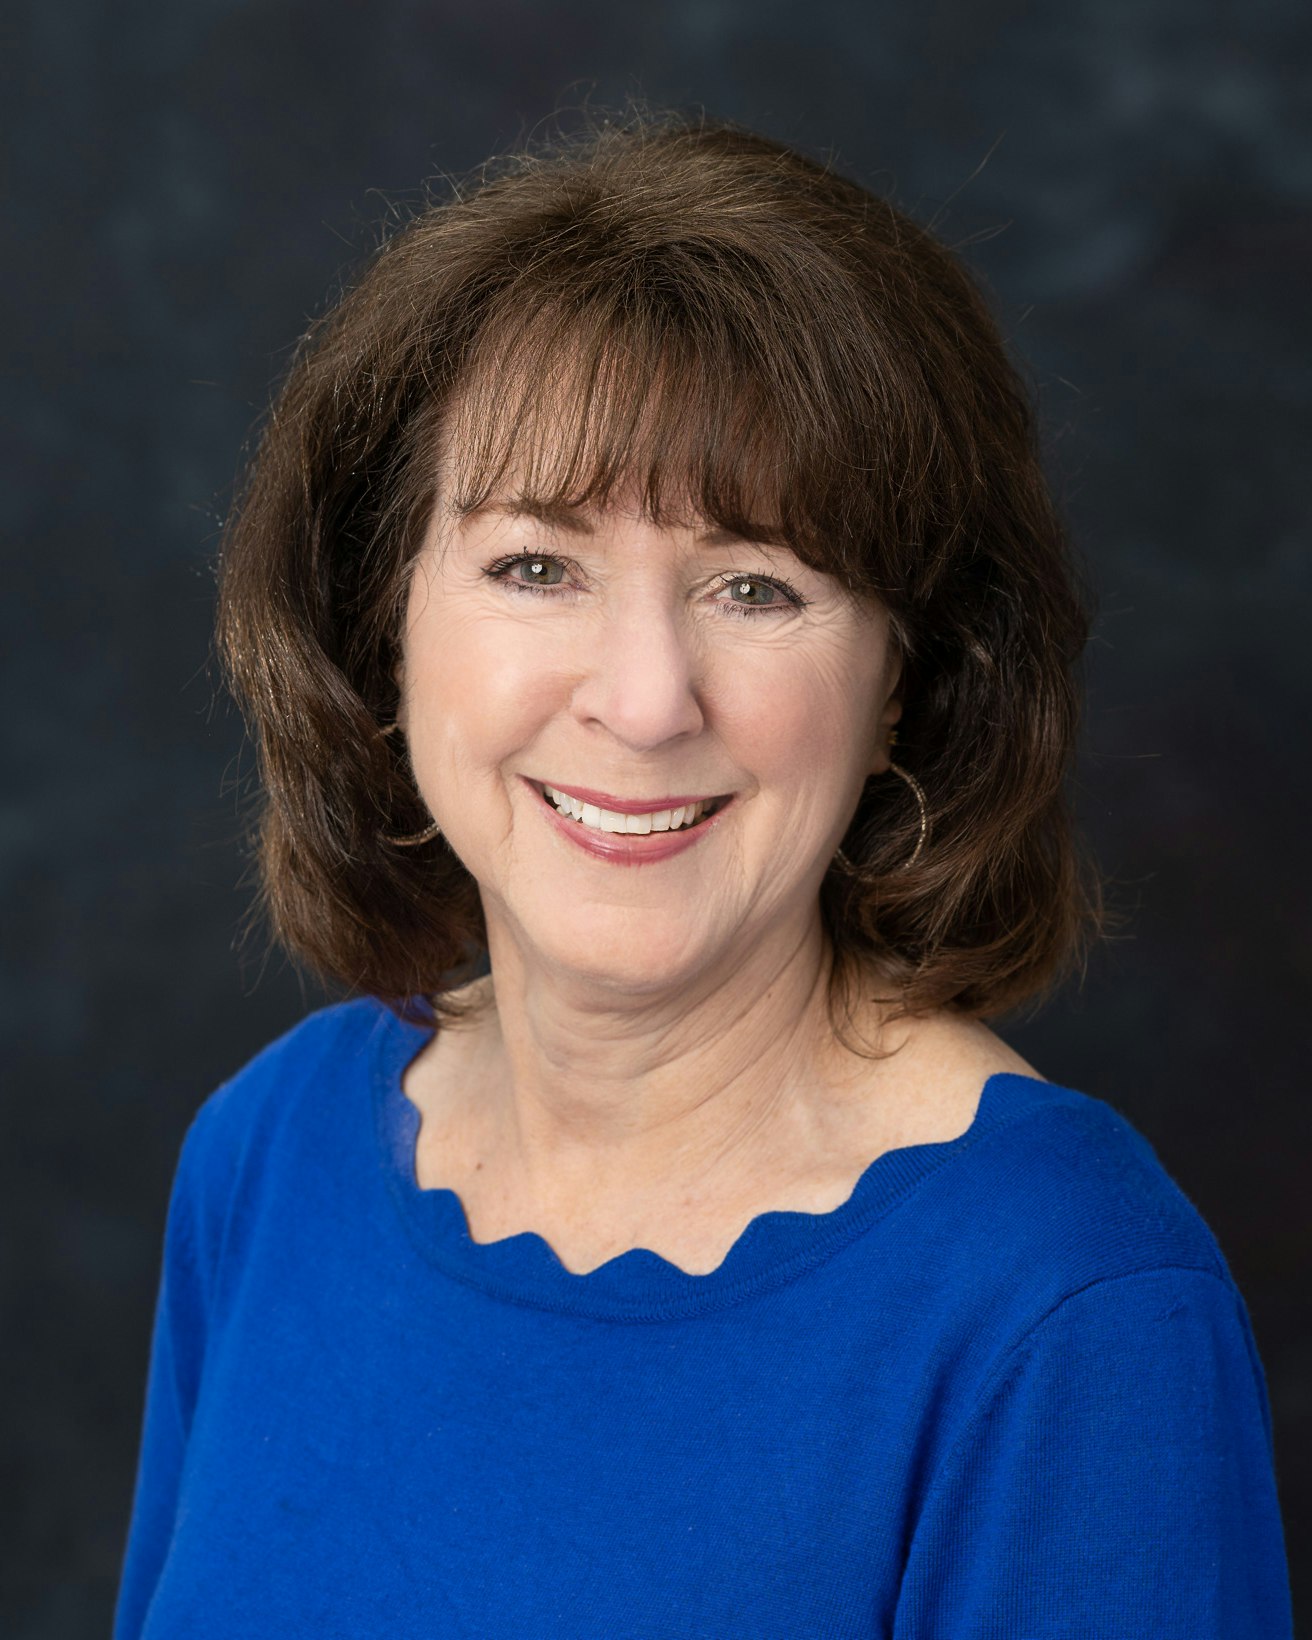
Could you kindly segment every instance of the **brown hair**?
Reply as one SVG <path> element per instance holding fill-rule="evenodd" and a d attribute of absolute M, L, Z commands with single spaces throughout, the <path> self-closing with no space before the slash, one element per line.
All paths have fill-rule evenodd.
<path fill-rule="evenodd" d="M 486 955 L 478 887 L 444 841 L 400 851 L 381 839 L 428 825 L 400 738 L 379 733 L 397 711 L 396 672 L 408 575 L 437 496 L 439 447 L 451 453 L 442 496 L 459 513 L 485 501 L 514 462 L 520 496 L 551 504 L 604 506 L 619 485 L 633 486 L 656 524 L 687 513 L 754 539 L 780 541 L 853 594 L 882 600 L 904 659 L 898 759 L 922 784 L 931 821 L 927 843 L 909 870 L 920 821 L 911 787 L 888 775 L 868 782 L 842 847 L 862 873 L 828 872 L 821 907 L 835 955 L 830 1001 L 849 1005 L 859 980 L 878 970 L 911 1012 L 945 1006 L 983 1018 L 1032 1003 L 1082 962 L 1105 918 L 1099 881 L 1074 830 L 1064 790 L 1080 716 L 1076 664 L 1089 633 L 1090 607 L 1042 470 L 1033 408 L 982 295 L 957 257 L 902 210 L 789 148 L 724 121 L 630 113 L 499 159 L 390 233 L 356 283 L 305 336 L 264 429 L 223 545 L 219 621 L 221 653 L 256 742 L 264 796 L 257 843 L 262 905 L 279 940 L 320 974 L 398 1005 L 428 994 L 442 1022 L 464 1011 L 447 995 Z"/>

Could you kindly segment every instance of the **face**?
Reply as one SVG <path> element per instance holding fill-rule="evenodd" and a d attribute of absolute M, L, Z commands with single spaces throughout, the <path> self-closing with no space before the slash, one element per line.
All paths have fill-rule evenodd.
<path fill-rule="evenodd" d="M 818 888 L 869 775 L 888 768 L 887 732 L 902 710 L 894 694 L 899 669 L 882 607 L 852 604 L 835 582 L 787 552 L 693 525 L 664 529 L 623 508 L 543 520 L 496 505 L 460 522 L 438 507 L 414 568 L 403 643 L 400 714 L 418 787 L 452 847 L 480 885 L 493 957 L 512 940 L 524 960 L 613 992 L 641 993 L 728 975 L 773 941 L 785 951 L 818 922 Z"/>

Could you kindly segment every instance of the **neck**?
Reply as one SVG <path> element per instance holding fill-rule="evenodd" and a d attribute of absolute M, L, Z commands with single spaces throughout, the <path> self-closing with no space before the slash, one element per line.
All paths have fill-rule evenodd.
<path fill-rule="evenodd" d="M 826 1006 L 832 954 L 817 913 L 788 937 L 762 943 L 729 975 L 708 972 L 671 995 L 622 998 L 526 960 L 514 941 L 489 932 L 496 1011 L 478 1058 L 466 1124 L 475 1151 L 534 1201 L 660 1201 L 673 1189 L 711 1194 L 734 1189 L 733 1180 L 758 1175 L 762 1158 L 788 1154 L 790 1138 L 803 1142 L 819 1102 L 837 1095 L 862 1062 L 835 1044 Z"/>

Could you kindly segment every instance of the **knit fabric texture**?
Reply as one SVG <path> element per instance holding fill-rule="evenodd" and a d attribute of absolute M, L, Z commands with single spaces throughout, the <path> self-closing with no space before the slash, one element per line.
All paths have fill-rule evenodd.
<path fill-rule="evenodd" d="M 832 1213 L 768 1212 L 754 1219 L 715 1271 L 696 1276 L 641 1248 L 577 1275 L 533 1232 L 475 1243 L 453 1190 L 418 1188 L 414 1161 L 419 1119 L 401 1077 L 431 1033 L 370 999 L 320 1010 L 266 1049 L 202 1105 L 182 1147 L 169 1209 L 134 1508 L 119 1592 L 114 1640 L 407 1640 L 870 1640 L 1286 1640 L 1293 1632 L 1267 1390 L 1245 1305 L 1212 1233 L 1136 1129 L 1107 1102 L 1029 1076 L 993 1074 L 966 1134 L 880 1154 Z"/>

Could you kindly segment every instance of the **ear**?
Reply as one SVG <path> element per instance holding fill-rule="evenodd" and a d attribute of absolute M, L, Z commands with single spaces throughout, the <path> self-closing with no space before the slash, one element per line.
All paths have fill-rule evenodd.
<path fill-rule="evenodd" d="M 399 658 L 393 670 L 393 679 L 396 686 L 398 696 L 395 720 L 404 735 L 407 731 L 407 698 L 405 685 L 403 660 Z"/>
<path fill-rule="evenodd" d="M 870 770 L 870 774 L 881 774 L 887 771 L 892 760 L 891 749 L 896 737 L 892 732 L 903 713 L 902 683 L 903 667 L 899 657 L 895 662 L 893 680 L 877 725 L 874 757 Z"/>

